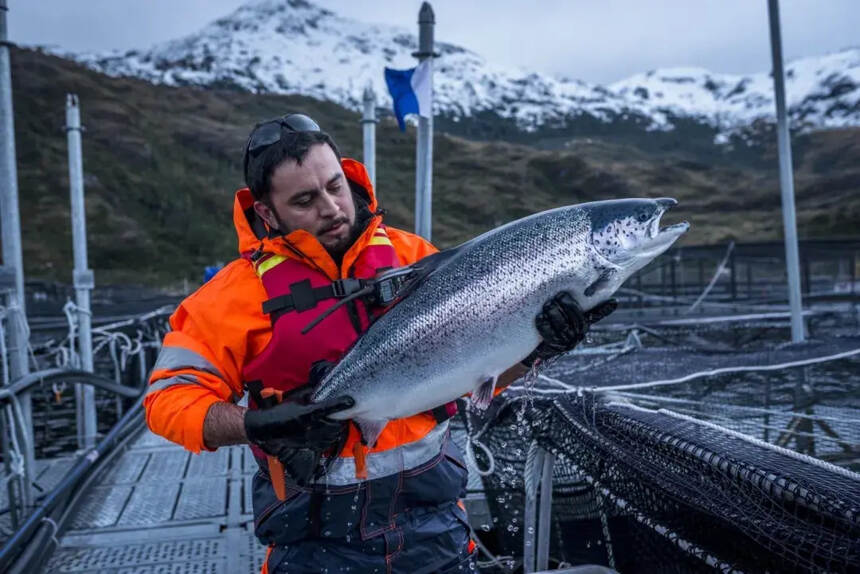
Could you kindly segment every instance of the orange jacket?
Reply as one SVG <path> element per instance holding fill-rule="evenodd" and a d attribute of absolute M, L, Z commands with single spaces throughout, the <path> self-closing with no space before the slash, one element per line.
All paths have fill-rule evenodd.
<path fill-rule="evenodd" d="M 271 319 L 262 312 L 262 302 L 269 298 L 250 261 L 240 258 L 230 263 L 214 277 L 182 302 L 170 318 L 171 331 L 165 336 L 161 353 L 150 377 L 150 388 L 144 402 L 147 424 L 152 431 L 196 453 L 209 449 L 203 442 L 203 422 L 209 408 L 214 402 L 238 400 L 244 393 L 241 375 L 244 365 L 264 349 L 271 339 Z M 259 239 L 249 221 L 253 199 L 247 187 L 237 192 L 234 203 L 234 223 L 237 231 L 239 252 L 243 253 L 257 249 L 302 261 L 294 249 L 306 256 L 305 264 L 314 264 L 333 280 L 345 277 L 345 272 L 371 239 L 382 218 L 375 215 L 362 235 L 345 254 L 340 268 L 313 235 L 301 229 L 282 237 Z M 387 232 L 402 265 L 410 264 L 437 251 L 430 243 L 410 233 L 387 226 Z M 377 202 L 365 168 L 357 161 L 343 158 L 342 166 L 347 179 L 367 190 L 372 213 L 377 209 Z M 427 431 L 435 423 L 415 421 Z"/>

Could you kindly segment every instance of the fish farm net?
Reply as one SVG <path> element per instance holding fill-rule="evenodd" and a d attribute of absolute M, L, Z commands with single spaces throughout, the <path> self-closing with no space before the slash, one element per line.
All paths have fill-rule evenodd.
<path fill-rule="evenodd" d="M 467 434 L 470 463 L 479 472 L 490 517 L 485 528 L 475 529 L 494 561 L 481 562 L 483 572 L 514 572 L 522 566 L 523 546 L 534 524 L 525 519 L 528 494 L 538 497 L 532 462 L 536 451 L 552 453 L 552 500 L 549 545 L 550 567 L 599 563 L 622 572 L 860 572 L 860 475 L 856 474 L 860 448 L 860 338 L 848 335 L 815 340 L 802 345 L 741 345 L 731 350 L 703 344 L 673 344 L 663 330 L 646 336 L 642 331 L 627 339 L 591 346 L 548 366 L 530 382 L 517 384 L 496 399 L 487 411 L 466 410 L 459 420 Z"/>
<path fill-rule="evenodd" d="M 488 415 L 494 424 L 479 439 L 493 453 L 495 472 L 483 479 L 491 515 L 502 518 L 503 528 L 497 528 L 499 552 L 517 556 L 523 547 L 526 463 L 532 443 L 556 455 L 553 473 L 553 532 L 551 554 L 560 562 L 606 564 L 622 572 L 759 571 L 785 572 L 798 571 L 850 572 L 860 570 L 860 476 L 809 457 L 773 447 L 681 415 L 654 411 L 589 395 L 562 394 L 551 398 L 522 395 L 510 398 Z M 484 468 L 490 463 L 479 448 L 475 454 L 477 466 Z"/>

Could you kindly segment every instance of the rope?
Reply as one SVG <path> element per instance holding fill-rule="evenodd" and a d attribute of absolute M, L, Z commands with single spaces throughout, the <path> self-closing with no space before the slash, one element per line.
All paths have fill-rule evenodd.
<path fill-rule="evenodd" d="M 614 553 L 605 505 L 604 499 L 599 490 L 595 489 L 594 491 L 597 504 L 599 510 L 599 514 L 603 535 L 605 542 L 609 568 L 616 569 Z"/>
<path fill-rule="evenodd" d="M 80 368 L 80 357 L 76 351 L 76 347 L 78 320 L 75 311 L 78 307 L 69 299 L 62 308 L 67 320 L 69 333 L 68 338 L 69 346 L 68 363 L 75 368 Z"/>
<path fill-rule="evenodd" d="M 495 462 L 493 454 L 488 447 L 474 437 L 469 433 L 468 435 L 465 454 L 471 467 L 475 469 L 479 476 L 488 476 L 494 473 L 495 469 Z M 487 469 L 481 469 L 477 462 L 474 453 L 474 446 L 478 446 L 484 453 L 488 460 L 488 465 Z"/>
<path fill-rule="evenodd" d="M 0 306 L 0 370 L 2 370 L 2 385 L 7 386 L 10 382 L 10 375 L 8 359 L 8 353 L 6 345 L 6 341 L 4 321 L 7 317 L 7 308 Z"/>
<path fill-rule="evenodd" d="M 813 420 L 823 420 L 841 423 L 856 423 L 860 429 L 860 419 L 850 419 L 827 416 L 828 415 L 810 415 L 799 411 L 773 410 L 756 407 L 751 407 L 739 405 L 718 405 L 714 403 L 705 401 L 699 401 L 654 395 L 624 392 L 618 392 L 619 395 L 631 399 L 639 399 L 647 401 L 685 404 L 710 407 L 719 406 L 732 410 L 754 413 L 759 413 L 763 415 L 785 415 Z"/>
<path fill-rule="evenodd" d="M 718 266 L 711 280 L 704 290 L 696 300 L 688 309 L 686 312 L 688 314 L 695 310 L 698 306 L 707 296 L 716 283 L 717 280 L 724 270 L 730 256 L 734 249 L 735 244 L 732 240 L 728 246 L 724 258 Z"/>
<path fill-rule="evenodd" d="M 529 445 L 526 457 L 524 469 L 524 485 L 526 497 L 536 500 L 538 487 L 538 480 L 534 476 L 537 469 L 538 445 L 536 440 L 532 440 Z"/>
<path fill-rule="evenodd" d="M 781 454 L 832 472 L 860 483 L 860 474 L 853 472 L 846 468 L 782 447 L 764 441 L 743 433 L 722 426 L 714 423 L 697 419 L 693 417 L 665 409 L 652 410 L 627 403 L 609 403 L 608 405 L 651 413 L 656 412 L 682 420 L 704 426 L 724 433 L 759 447 L 766 448 Z"/>
<path fill-rule="evenodd" d="M 56 537 L 59 529 L 55 521 L 47 516 L 42 518 L 42 522 L 47 522 L 52 528 L 52 532 L 49 538 L 50 541 L 54 543 L 55 547 L 59 547 L 60 543 Z"/>
<path fill-rule="evenodd" d="M 603 387 L 593 387 L 587 388 L 590 392 L 599 393 L 647 388 L 684 383 L 698 378 L 707 377 L 728 373 L 768 371 L 773 371 L 804 366 L 842 359 L 860 354 L 860 348 L 821 357 L 816 357 L 772 365 L 757 365 L 724 367 L 692 373 L 678 378 L 623 385 L 619 385 Z"/>
<path fill-rule="evenodd" d="M 540 379 L 562 387 L 562 389 L 549 389 L 531 388 L 528 392 L 544 395 L 564 394 L 571 392 L 581 393 L 585 391 L 597 394 L 611 392 L 626 391 L 685 383 L 695 379 L 714 376 L 729 373 L 767 371 L 775 371 L 821 363 L 848 358 L 855 355 L 860 354 L 860 348 L 835 354 L 770 365 L 732 366 L 696 372 L 673 379 L 660 380 L 638 383 L 601 387 L 588 387 L 572 385 L 546 375 L 539 375 Z M 522 385 L 516 384 L 512 388 L 518 388 Z M 772 413 L 777 413 L 781 411 L 774 411 Z"/>

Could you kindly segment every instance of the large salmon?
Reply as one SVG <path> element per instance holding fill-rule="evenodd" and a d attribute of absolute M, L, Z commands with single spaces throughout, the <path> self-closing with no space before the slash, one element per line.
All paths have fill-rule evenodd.
<path fill-rule="evenodd" d="M 387 421 L 426 411 L 472 392 L 472 402 L 483 407 L 491 401 L 497 376 L 527 356 L 541 341 L 533 321 L 544 303 L 559 291 L 570 291 L 585 311 L 608 299 L 628 277 L 671 246 L 689 227 L 686 222 L 660 229 L 660 217 L 677 202 L 672 199 L 626 199 L 581 204 L 545 211 L 507 224 L 451 249 L 415 263 L 416 281 L 410 293 L 376 321 L 320 384 L 313 395 L 313 402 L 347 394 L 355 400 L 355 406 L 331 416 L 337 419 L 352 419 L 359 427 L 367 444 L 373 445 Z"/>

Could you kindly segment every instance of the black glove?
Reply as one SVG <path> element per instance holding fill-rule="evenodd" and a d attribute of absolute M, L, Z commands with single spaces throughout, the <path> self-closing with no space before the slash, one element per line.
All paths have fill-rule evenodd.
<path fill-rule="evenodd" d="M 296 402 L 284 402 L 269 408 L 246 411 L 244 421 L 246 435 L 249 441 L 257 445 L 268 454 L 275 456 L 283 461 L 292 458 L 296 449 L 305 449 L 322 452 L 338 442 L 344 433 L 348 432 L 348 422 L 329 419 L 327 415 L 350 408 L 354 405 L 354 400 L 349 396 L 333 398 L 316 404 L 300 404 Z"/>
<path fill-rule="evenodd" d="M 617 307 L 616 299 L 610 299 L 587 312 L 583 312 L 571 294 L 567 292 L 560 292 L 544 304 L 542 309 L 535 318 L 535 324 L 543 340 L 533 352 L 522 361 L 525 366 L 531 367 L 537 359 L 545 360 L 572 350 L 584 339 L 591 325 L 611 314 Z"/>

